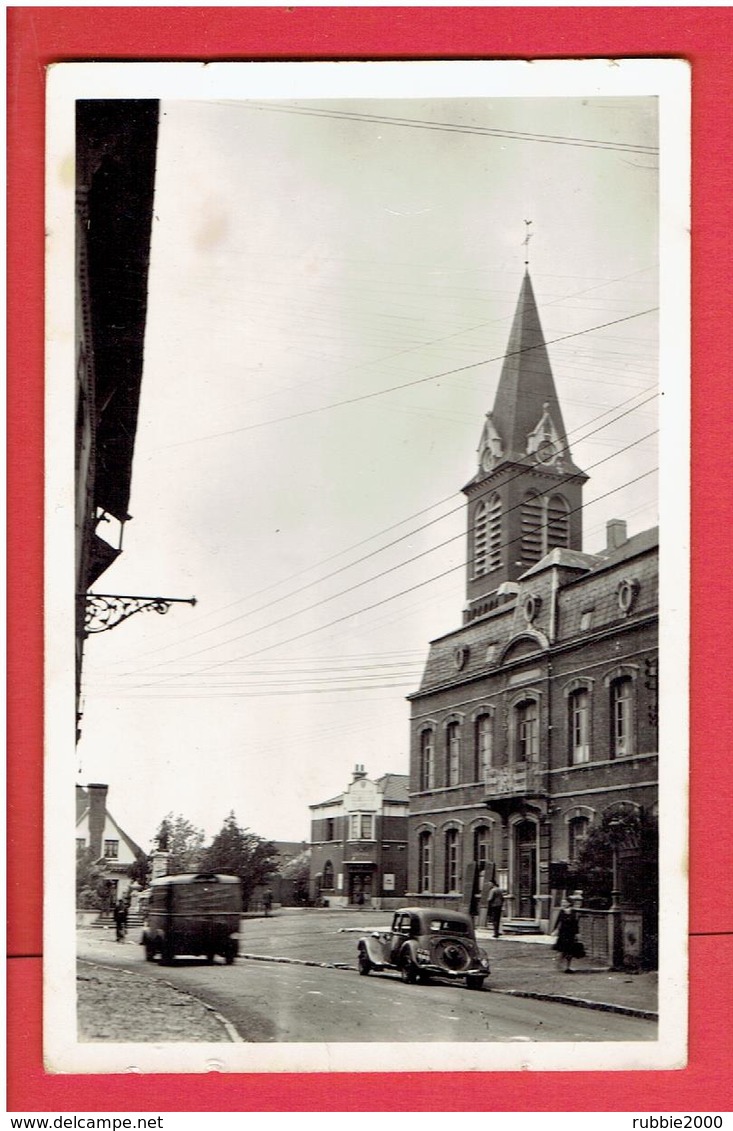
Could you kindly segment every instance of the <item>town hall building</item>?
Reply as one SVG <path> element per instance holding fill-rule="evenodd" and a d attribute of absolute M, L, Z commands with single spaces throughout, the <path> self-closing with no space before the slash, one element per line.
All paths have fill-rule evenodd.
<path fill-rule="evenodd" d="M 408 901 L 465 905 L 467 884 L 495 877 L 506 892 L 505 917 L 547 931 L 588 833 L 602 822 L 632 830 L 656 820 L 658 770 L 657 707 L 658 546 L 656 529 L 629 536 L 624 520 L 608 522 L 605 547 L 593 553 L 583 551 L 583 490 L 588 477 L 573 461 L 529 274 L 525 272 L 492 411 L 483 424 L 475 473 L 465 487 L 467 527 L 466 601 L 461 627 L 431 642 L 420 688 L 411 695 L 411 730 Z M 657 878 L 634 867 L 617 870 L 614 854 L 614 898 L 633 906 L 642 877 L 649 911 Z M 638 859 L 639 844 L 619 844 L 618 858 Z M 645 931 L 655 932 L 656 917 L 645 914 Z"/>

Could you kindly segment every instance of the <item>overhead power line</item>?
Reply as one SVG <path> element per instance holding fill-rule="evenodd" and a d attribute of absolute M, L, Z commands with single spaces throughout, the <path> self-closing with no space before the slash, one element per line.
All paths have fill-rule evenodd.
<path fill-rule="evenodd" d="M 301 639 L 374 609 L 466 567 L 466 560 L 462 562 L 434 576 L 362 608 L 345 614 L 327 623 L 258 649 L 246 654 L 213 663 L 197 669 L 190 673 L 173 673 L 155 682 L 137 686 L 161 686 L 172 679 L 189 678 L 226 665 L 245 660 Z M 342 596 L 403 566 L 433 551 L 429 550 L 376 576 L 339 593 L 300 610 L 299 614 L 310 611 L 337 597 Z M 264 631 L 288 620 L 292 617 L 286 616 L 268 624 L 216 645 L 205 648 L 180 659 L 190 658 L 216 647 L 221 647 L 247 637 L 259 631 Z M 595 504 L 624 488 L 639 482 L 655 473 L 659 469 L 655 467 L 598 496 L 585 506 L 586 508 Z M 583 510 L 583 506 L 569 510 L 568 515 Z M 504 547 L 515 543 L 516 539 L 508 543 L 504 543 Z M 599 462 L 605 462 L 614 456 L 610 456 Z"/>
<path fill-rule="evenodd" d="M 541 345 L 525 347 L 493 356 L 386 388 L 288 415 L 247 425 L 217 433 L 176 442 L 164 447 L 172 448 L 243 433 L 274 424 L 302 418 L 333 409 L 363 402 L 408 388 L 415 387 L 489 364 L 575 338 L 654 313 L 658 310 L 658 306 L 647 309 L 581 330 L 561 335 L 542 342 Z"/>
<path fill-rule="evenodd" d="M 499 127 L 476 126 L 351 111 L 343 111 L 330 107 L 326 109 L 320 107 L 245 100 L 235 105 L 261 112 L 278 113 L 362 122 L 369 124 L 489 137 L 531 143 L 539 143 L 605 150 L 653 157 L 659 155 L 658 147 L 636 143 L 614 141 L 610 139 L 587 138 L 503 129 Z"/>

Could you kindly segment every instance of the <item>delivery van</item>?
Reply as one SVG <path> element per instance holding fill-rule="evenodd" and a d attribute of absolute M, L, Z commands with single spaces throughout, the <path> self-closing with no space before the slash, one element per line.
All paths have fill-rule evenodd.
<path fill-rule="evenodd" d="M 231 875 L 207 873 L 187 873 L 161 877 L 151 882 L 142 938 L 146 959 L 152 962 L 159 953 L 162 964 L 170 964 L 176 955 L 205 956 L 208 962 L 213 962 L 216 955 L 222 956 L 227 964 L 232 964 L 238 952 L 238 935 L 242 909 L 242 890 L 239 878 Z"/>

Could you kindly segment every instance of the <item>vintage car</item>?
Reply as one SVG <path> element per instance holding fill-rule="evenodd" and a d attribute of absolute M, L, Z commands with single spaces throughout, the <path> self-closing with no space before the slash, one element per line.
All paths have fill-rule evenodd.
<path fill-rule="evenodd" d="M 359 974 L 368 975 L 371 971 L 396 970 L 409 983 L 428 980 L 433 977 L 452 980 L 464 979 L 469 989 L 480 990 L 490 972 L 487 954 L 477 945 L 473 923 L 470 915 L 444 908 L 412 907 L 395 910 L 390 930 L 376 931 L 359 939 L 357 956 Z"/>
<path fill-rule="evenodd" d="M 152 961 L 158 953 L 163 963 L 169 966 L 176 955 L 205 956 L 208 962 L 213 962 L 216 955 L 221 955 L 229 966 L 238 954 L 238 934 L 242 910 L 242 888 L 240 878 L 230 875 L 206 873 L 187 873 L 156 878 L 150 885 L 142 937 L 146 960 Z"/>

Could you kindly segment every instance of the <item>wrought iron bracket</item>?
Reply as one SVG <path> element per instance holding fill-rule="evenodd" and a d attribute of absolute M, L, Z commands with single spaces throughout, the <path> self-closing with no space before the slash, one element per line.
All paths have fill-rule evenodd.
<path fill-rule="evenodd" d="M 84 632 L 86 636 L 110 630 L 137 613 L 145 611 L 153 611 L 161 615 L 166 614 L 172 604 L 183 603 L 195 606 L 197 602 L 195 597 L 187 599 L 178 598 L 101 594 L 89 593 L 78 595 L 78 601 L 84 605 Z"/>

